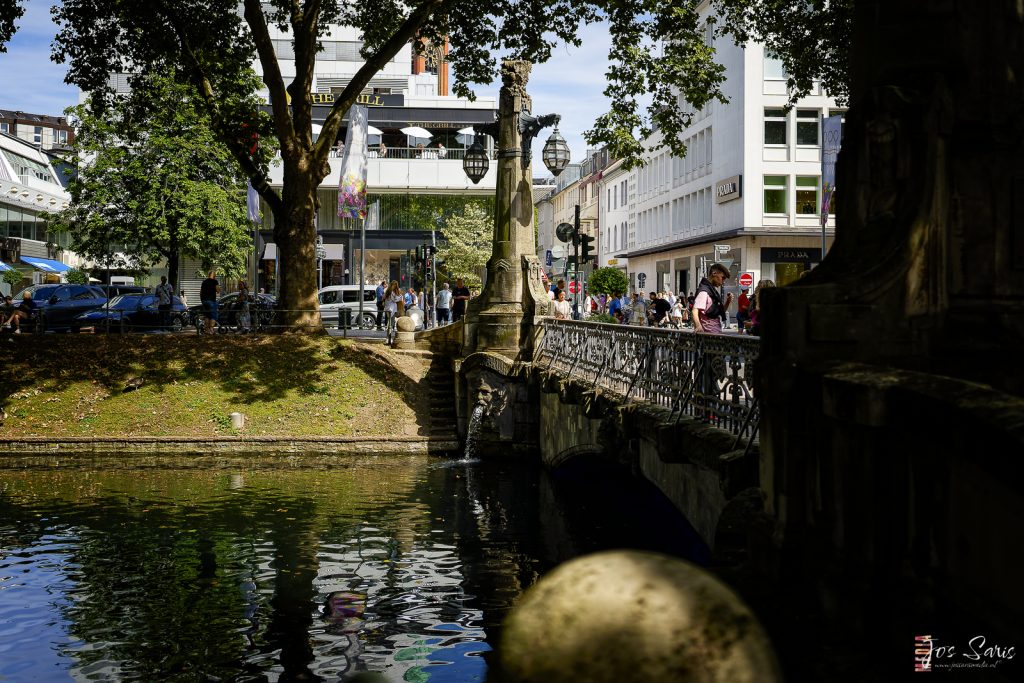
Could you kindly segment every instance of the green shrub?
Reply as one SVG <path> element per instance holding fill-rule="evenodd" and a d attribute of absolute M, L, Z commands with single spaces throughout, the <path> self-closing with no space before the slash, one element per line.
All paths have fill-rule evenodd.
<path fill-rule="evenodd" d="M 592 313 L 585 318 L 586 321 L 600 323 L 611 323 L 613 324 L 618 322 L 615 317 L 606 313 Z"/>
<path fill-rule="evenodd" d="M 86 271 L 79 269 L 71 269 L 65 274 L 65 278 L 68 283 L 77 284 L 88 284 L 89 276 Z"/>

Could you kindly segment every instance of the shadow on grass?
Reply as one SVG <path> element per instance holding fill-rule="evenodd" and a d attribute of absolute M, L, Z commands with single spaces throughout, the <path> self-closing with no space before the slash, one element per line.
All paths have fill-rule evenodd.
<path fill-rule="evenodd" d="M 0 366 L 0 407 L 9 405 L 12 394 L 43 387 L 46 392 L 60 391 L 78 382 L 94 383 L 114 395 L 139 380 L 152 390 L 161 391 L 170 384 L 196 381 L 211 382 L 243 403 L 268 402 L 284 398 L 293 391 L 309 395 L 327 393 L 328 380 L 347 366 L 396 391 L 407 405 L 415 410 L 415 382 L 389 363 L 386 357 L 318 336 L 285 335 L 268 337 L 139 335 L 98 336 L 86 335 L 20 335 L 3 344 L 5 360 Z"/>

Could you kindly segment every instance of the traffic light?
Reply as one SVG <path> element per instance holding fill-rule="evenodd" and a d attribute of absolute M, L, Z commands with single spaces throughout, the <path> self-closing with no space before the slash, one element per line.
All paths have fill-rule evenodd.
<path fill-rule="evenodd" d="M 435 279 L 435 266 L 433 257 L 428 257 L 425 262 L 425 278 L 427 281 L 431 281 Z"/>
<path fill-rule="evenodd" d="M 581 262 L 585 263 L 591 260 L 596 261 L 596 255 L 594 252 L 595 249 L 593 243 L 595 238 L 593 236 L 585 234 L 580 234 L 580 250 Z"/>

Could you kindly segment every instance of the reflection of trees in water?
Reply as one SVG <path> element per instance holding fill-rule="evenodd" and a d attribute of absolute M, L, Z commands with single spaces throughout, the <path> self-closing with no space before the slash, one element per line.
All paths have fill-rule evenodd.
<path fill-rule="evenodd" d="M 136 680 L 257 679 L 275 675 L 282 680 L 331 680 L 353 670 L 385 671 L 392 679 L 434 663 L 480 667 L 480 660 L 465 655 L 484 652 L 516 597 L 555 564 L 589 548 L 576 537 L 580 518 L 565 511 L 574 506 L 538 470 L 522 462 L 432 468 L 425 457 L 378 464 L 348 460 L 352 468 L 233 473 L 190 470 L 5 472 L 0 502 L 0 519 L 18 520 L 6 526 L 4 546 L 23 548 L 61 528 L 79 537 L 63 559 L 76 588 L 58 602 L 72 637 L 86 644 L 64 653 L 76 661 L 75 674 L 84 677 L 104 672 Z M 347 614 L 341 599 L 332 617 L 330 595 L 362 603 Z"/>
<path fill-rule="evenodd" d="M 70 470 L 59 475 L 35 473 L 4 479 L 9 489 L 0 502 L 0 517 L 11 520 L 33 520 L 37 509 L 45 509 L 46 525 L 22 521 L 4 540 L 24 547 L 58 527 L 72 526 L 79 531 L 66 562 L 76 589 L 61 610 L 71 635 L 89 645 L 66 653 L 77 661 L 76 670 L 84 675 L 101 671 L 129 679 L 164 680 L 260 675 L 272 666 L 281 671 L 281 679 L 318 680 L 309 667 L 315 658 L 309 636 L 318 608 L 317 583 L 321 534 L 351 538 L 360 517 L 378 515 L 374 521 L 381 533 L 392 538 L 401 524 L 407 537 L 418 523 L 390 515 L 383 503 L 405 497 L 417 467 L 392 467 L 363 472 L 357 468 L 326 473 L 248 473 L 242 484 L 218 473 L 179 471 L 93 473 Z"/>

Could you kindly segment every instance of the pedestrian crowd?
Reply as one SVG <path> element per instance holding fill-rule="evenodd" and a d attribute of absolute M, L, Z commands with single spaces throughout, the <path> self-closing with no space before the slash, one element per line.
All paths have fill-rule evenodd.
<path fill-rule="evenodd" d="M 707 275 L 701 279 L 696 291 L 677 295 L 669 290 L 648 292 L 634 291 L 628 297 L 624 291 L 609 295 L 592 293 L 583 297 L 578 318 L 596 314 L 606 314 L 620 324 L 657 327 L 681 330 L 690 329 L 697 333 L 721 334 L 730 327 L 730 313 L 734 299 L 732 292 L 724 293 L 723 286 L 730 273 L 726 266 L 716 263 L 709 267 Z M 766 279 L 759 282 L 752 296 L 748 286 L 741 286 L 739 295 L 736 299 L 735 319 L 738 333 L 760 336 L 761 328 L 760 292 L 775 285 L 773 281 Z M 566 299 L 565 281 L 560 279 L 550 286 L 548 295 L 552 300 L 552 315 L 557 319 L 574 319 L 573 303 Z"/>

